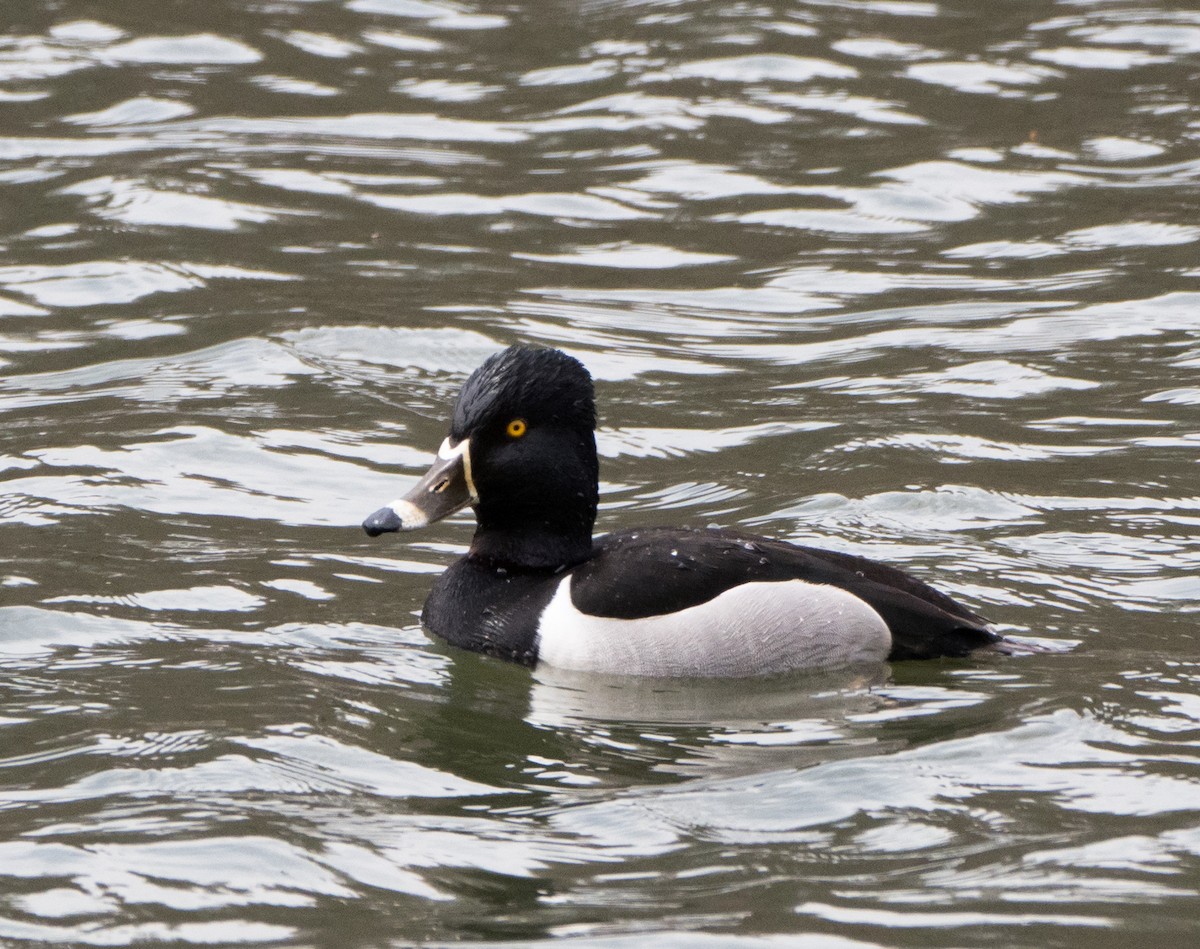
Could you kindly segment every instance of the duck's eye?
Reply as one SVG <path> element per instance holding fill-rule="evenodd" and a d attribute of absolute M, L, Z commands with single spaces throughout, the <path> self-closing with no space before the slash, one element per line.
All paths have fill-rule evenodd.
<path fill-rule="evenodd" d="M 505 429 L 508 436 L 515 439 L 520 438 L 527 432 L 527 424 L 525 420 L 518 418 L 510 421 Z"/>

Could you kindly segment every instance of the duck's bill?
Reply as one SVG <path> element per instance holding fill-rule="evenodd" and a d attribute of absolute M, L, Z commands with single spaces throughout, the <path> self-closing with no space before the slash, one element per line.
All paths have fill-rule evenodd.
<path fill-rule="evenodd" d="M 384 533 L 421 528 L 448 516 L 477 501 L 470 465 L 469 440 L 465 439 L 452 446 L 448 437 L 440 447 L 437 458 L 429 470 L 407 495 L 370 515 L 362 524 L 367 535 L 374 537 Z"/>

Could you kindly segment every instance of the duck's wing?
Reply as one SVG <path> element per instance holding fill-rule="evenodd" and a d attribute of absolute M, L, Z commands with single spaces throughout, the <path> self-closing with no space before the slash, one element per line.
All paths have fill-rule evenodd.
<path fill-rule="evenodd" d="M 999 642 L 1001 637 L 989 628 L 987 621 L 941 592 L 895 568 L 860 557 L 764 539 L 732 531 L 662 528 L 622 532 L 597 538 L 595 556 L 572 571 L 571 598 L 576 608 L 589 615 L 613 618 L 634 619 L 669 614 L 701 604 L 742 583 L 798 580 L 835 586 L 855 595 L 878 613 L 891 630 L 893 644 L 889 658 L 894 660 L 968 655 L 972 650 Z"/>

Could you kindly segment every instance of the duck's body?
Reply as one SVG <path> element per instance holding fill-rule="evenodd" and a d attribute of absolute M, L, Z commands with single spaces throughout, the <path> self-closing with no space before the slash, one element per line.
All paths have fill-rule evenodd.
<path fill-rule="evenodd" d="M 540 663 L 579 670 L 651 676 L 748 676 L 879 661 L 963 655 L 1001 640 L 985 620 L 938 591 L 900 571 L 874 561 L 725 530 L 650 527 L 592 538 L 598 479 L 591 380 L 580 363 L 558 351 L 513 347 L 487 360 L 465 385 L 437 463 L 407 497 L 373 514 L 363 525 L 369 534 L 418 527 L 471 503 L 479 523 L 470 551 L 436 580 L 421 617 L 428 629 L 455 645 L 532 666 Z"/>

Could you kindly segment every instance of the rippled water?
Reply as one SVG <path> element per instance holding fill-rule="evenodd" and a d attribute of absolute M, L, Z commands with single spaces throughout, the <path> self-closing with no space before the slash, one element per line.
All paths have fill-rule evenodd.
<path fill-rule="evenodd" d="M 457 0 L 8 3 L 0 65 L 0 943 L 358 945 L 559 940 L 585 946 L 1112 946 L 1188 943 L 1200 891 L 1200 478 L 1200 108 L 1195 97 L 1200 14 L 1151 2 L 546 0 L 506 5 Z M 603 530 L 651 523 L 734 524 L 904 564 L 1013 630 L 1056 647 L 1042 656 L 894 665 L 873 676 L 828 675 L 734 684 L 601 681 L 518 669 L 433 643 L 415 620 L 433 575 L 466 546 L 468 515 L 421 534 L 370 542 L 356 524 L 423 471 L 466 372 L 513 340 L 558 345 L 583 358 L 600 382 Z"/>

